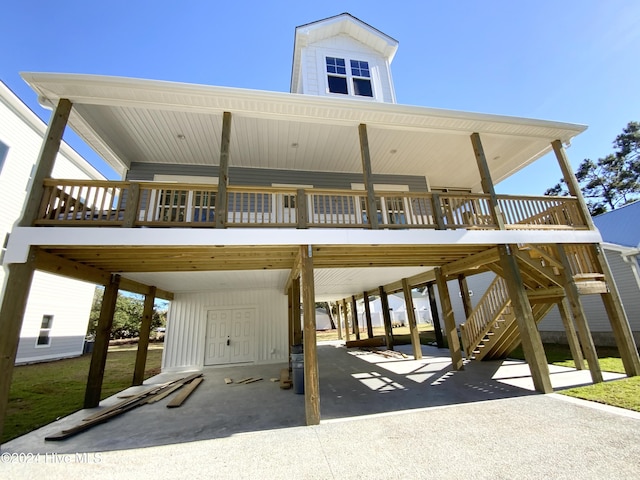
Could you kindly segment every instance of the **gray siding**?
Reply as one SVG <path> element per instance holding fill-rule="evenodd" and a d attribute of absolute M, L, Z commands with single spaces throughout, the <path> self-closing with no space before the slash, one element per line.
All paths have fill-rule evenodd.
<path fill-rule="evenodd" d="M 230 167 L 229 176 L 229 185 L 256 186 L 269 186 L 273 184 L 312 185 L 317 188 L 351 189 L 352 183 L 363 183 L 363 175 L 358 173 L 344 173 L 313 171 L 303 171 L 268 169 Z M 141 181 L 152 181 L 155 174 L 166 175 L 209 176 L 218 177 L 218 166 L 206 166 L 138 163 L 133 162 L 127 175 L 126 180 Z M 373 182 L 377 184 L 387 184 L 408 185 L 410 191 L 421 192 L 427 191 L 426 177 L 401 175 L 385 175 L 373 174 Z"/>

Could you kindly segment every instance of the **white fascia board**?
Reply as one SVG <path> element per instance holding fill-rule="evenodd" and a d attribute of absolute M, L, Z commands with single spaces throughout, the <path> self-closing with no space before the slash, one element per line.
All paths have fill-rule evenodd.
<path fill-rule="evenodd" d="M 527 243 L 540 244 L 599 243 L 602 239 L 599 232 L 587 230 L 580 231 L 476 230 L 382 230 L 326 229 L 278 229 L 274 228 L 202 229 L 156 228 L 151 229 L 105 228 L 46 228 L 46 240 L 43 240 L 44 229 L 40 227 L 16 227 L 10 237 L 3 264 L 25 263 L 30 246 L 45 245 L 51 247 L 74 246 L 147 246 L 151 247 L 190 246 L 260 246 L 293 245 L 483 245 Z"/>

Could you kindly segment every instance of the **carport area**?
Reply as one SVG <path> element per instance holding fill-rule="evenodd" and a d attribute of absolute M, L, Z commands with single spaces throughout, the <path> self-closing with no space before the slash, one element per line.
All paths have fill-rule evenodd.
<path fill-rule="evenodd" d="M 281 390 L 277 382 L 271 382 L 286 364 L 239 366 L 203 369 L 204 381 L 180 408 L 167 409 L 171 396 L 156 403 L 144 405 L 62 441 L 44 441 L 45 437 L 78 424 L 98 409 L 83 410 L 1 446 L 3 452 L 60 453 L 98 452 L 177 444 L 229 437 L 244 433 L 276 430 L 305 426 L 304 395 L 295 394 L 293 390 Z M 358 349 L 346 349 L 343 342 L 326 342 L 318 345 L 320 384 L 321 424 L 369 415 L 421 410 L 501 399 L 536 395 L 527 364 L 519 361 L 468 362 L 462 371 L 453 371 L 448 350 L 422 346 L 423 358 L 415 361 L 411 355 L 411 345 L 397 347 L 395 351 L 405 353 L 387 356 Z M 550 366 L 554 388 L 592 383 L 589 372 Z M 165 373 L 148 380 L 140 387 L 132 387 L 119 395 L 131 394 L 186 375 Z M 239 380 L 248 377 L 264 379 L 248 384 L 225 384 L 224 378 Z M 114 396 L 102 402 L 100 408 L 105 408 L 121 400 Z M 623 375 L 610 374 L 606 379 L 619 378 Z"/>

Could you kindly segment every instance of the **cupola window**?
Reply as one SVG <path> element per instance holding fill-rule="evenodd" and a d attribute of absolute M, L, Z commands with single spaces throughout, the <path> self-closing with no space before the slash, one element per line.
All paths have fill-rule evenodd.
<path fill-rule="evenodd" d="M 359 60 L 349 60 L 350 69 L 346 68 L 346 61 L 344 58 L 330 57 L 326 57 L 326 64 L 328 83 L 328 91 L 332 93 L 360 96 L 373 97 L 373 91 L 371 81 L 371 76 L 368 62 Z"/>

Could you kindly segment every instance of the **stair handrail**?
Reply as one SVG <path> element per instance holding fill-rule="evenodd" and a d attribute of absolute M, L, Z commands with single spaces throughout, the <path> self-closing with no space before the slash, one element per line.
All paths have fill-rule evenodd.
<path fill-rule="evenodd" d="M 496 276 L 482 297 L 465 322 L 461 326 L 461 332 L 463 343 L 467 356 L 471 356 L 472 353 L 496 322 L 509 304 L 510 300 L 505 280 L 501 277 L 497 275 Z"/>

